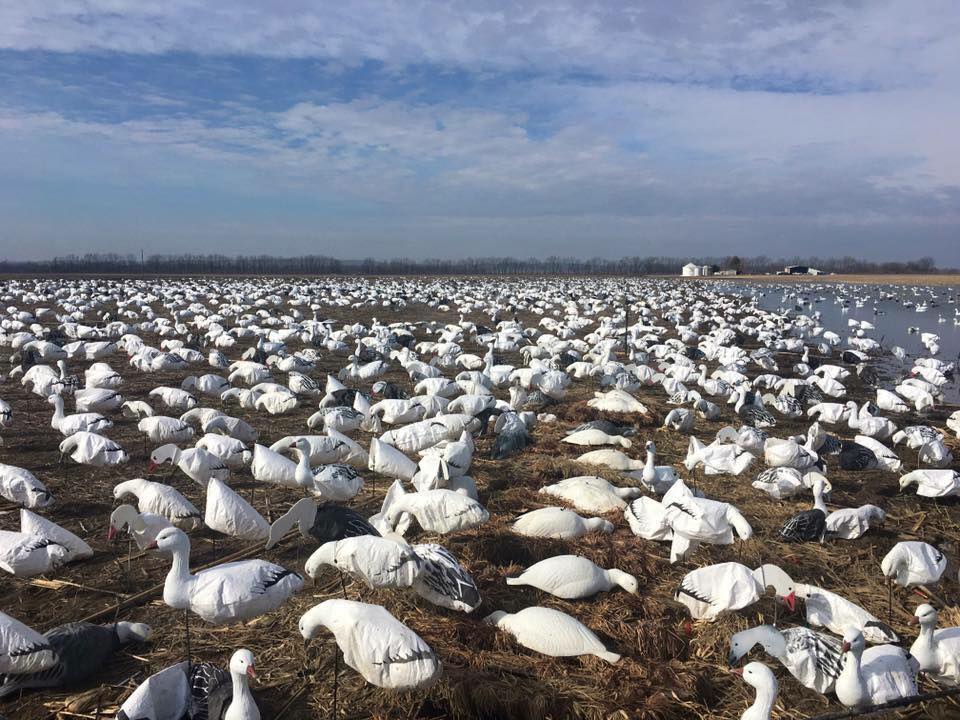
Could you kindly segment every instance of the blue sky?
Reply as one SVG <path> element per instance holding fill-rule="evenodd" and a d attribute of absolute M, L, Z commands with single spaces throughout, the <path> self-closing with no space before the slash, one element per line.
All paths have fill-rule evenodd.
<path fill-rule="evenodd" d="M 31 258 L 90 251 L 198 252 L 456 257 L 499 254 L 600 256 L 713 254 L 840 255 L 894 259 L 932 255 L 943 265 L 960 265 L 960 77 L 960 5 L 952 1 L 798 1 L 496 2 L 320 2 L 77 0 L 38 3 L 0 2 L 0 257 Z"/>

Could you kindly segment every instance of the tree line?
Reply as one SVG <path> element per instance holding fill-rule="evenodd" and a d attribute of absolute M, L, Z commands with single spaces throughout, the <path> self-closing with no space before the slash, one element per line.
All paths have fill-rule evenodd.
<path fill-rule="evenodd" d="M 413 260 L 406 258 L 345 260 L 322 255 L 282 257 L 268 255 L 178 254 L 142 256 L 112 253 L 99 254 L 90 253 L 81 255 L 72 254 L 47 260 L 0 260 L 0 273 L 10 274 L 231 275 L 603 275 L 679 275 L 683 265 L 689 262 L 748 273 L 772 273 L 791 265 L 802 265 L 836 273 L 889 274 L 951 272 L 955 270 L 938 267 L 930 256 L 904 262 L 875 262 L 849 256 L 837 258 L 806 257 L 773 258 L 763 255 L 752 257 L 712 257 L 680 258 L 665 256 L 633 256 L 617 259 L 550 256 L 545 258 L 482 257 L 478 258 Z"/>

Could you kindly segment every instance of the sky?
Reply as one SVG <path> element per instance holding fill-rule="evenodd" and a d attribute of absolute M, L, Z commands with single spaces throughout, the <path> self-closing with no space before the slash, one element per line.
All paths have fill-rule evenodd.
<path fill-rule="evenodd" d="M 163 0 L 0 0 L 0 258 L 33 259 L 87 252 L 325 254 L 343 258 L 390 257 L 703 255 L 840 256 L 896 261 L 930 255 L 942 266 L 960 266 L 960 4 L 953 0 L 738 0 L 603 2 L 584 0 L 357 0 L 334 2 L 311 0 Z"/>

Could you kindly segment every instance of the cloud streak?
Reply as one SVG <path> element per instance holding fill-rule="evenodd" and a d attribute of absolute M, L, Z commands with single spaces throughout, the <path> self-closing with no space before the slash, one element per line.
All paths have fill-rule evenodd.
<path fill-rule="evenodd" d="M 6 193 L 7 237 L 30 238 L 17 252 L 45 254 L 64 245 L 64 234 L 106 250 L 133 232 L 192 248 L 200 238 L 246 251 L 322 251 L 346 256 L 394 250 L 449 256 L 476 254 L 478 242 L 490 253 L 607 255 L 704 251 L 752 253 L 939 255 L 945 264 L 960 263 L 960 248 L 944 240 L 960 229 L 960 149 L 950 135 L 960 118 L 960 86 L 951 69 L 960 63 L 960 10 L 948 3 L 832 2 L 603 3 L 283 3 L 279 8 L 243 0 L 228 5 L 185 0 L 150 5 L 124 0 L 61 1 L 33 7 L 23 2 L 0 7 L 0 48 L 7 60 L 0 81 L 10 89 L 0 101 L 0 189 Z"/>

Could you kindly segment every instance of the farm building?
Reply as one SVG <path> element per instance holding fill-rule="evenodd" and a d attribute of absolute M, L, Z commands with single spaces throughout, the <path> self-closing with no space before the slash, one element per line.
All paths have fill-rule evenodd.
<path fill-rule="evenodd" d="M 777 275 L 821 275 L 828 274 L 827 272 L 807 266 L 799 265 L 794 265 L 790 266 L 786 266 L 783 271 L 779 271 Z"/>
<path fill-rule="evenodd" d="M 713 274 L 711 267 L 707 265 L 699 265 L 692 263 L 688 263 L 682 267 L 682 276 L 687 277 L 704 276 L 708 276 Z"/>

